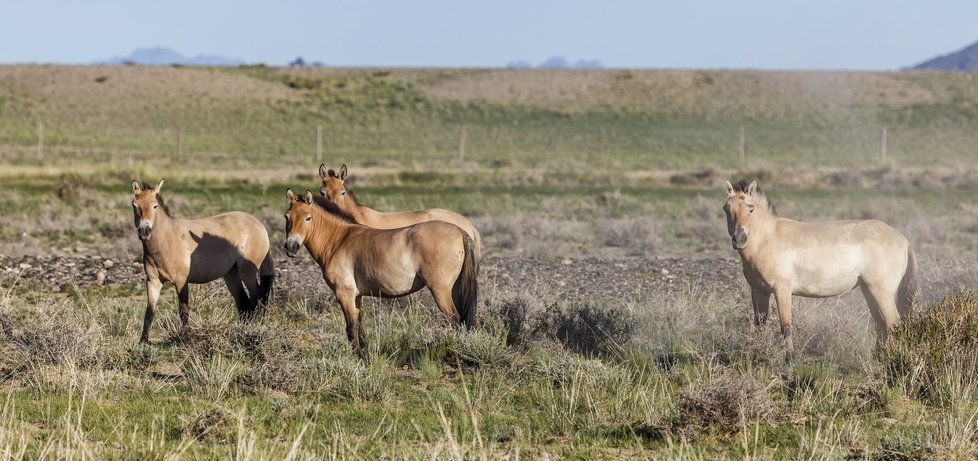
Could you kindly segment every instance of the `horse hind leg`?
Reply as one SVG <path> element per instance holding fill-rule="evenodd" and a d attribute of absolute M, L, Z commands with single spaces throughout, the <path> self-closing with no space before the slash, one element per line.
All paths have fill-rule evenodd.
<path fill-rule="evenodd" d="M 860 286 L 877 327 L 877 330 L 881 339 L 885 339 L 890 331 L 899 323 L 900 317 L 895 298 L 896 288 L 891 289 L 878 284 L 870 285 L 864 282 Z"/>
<path fill-rule="evenodd" d="M 249 307 L 250 301 L 243 284 L 242 281 L 237 272 L 231 271 L 223 277 L 228 289 L 234 300 L 239 314 L 239 319 L 246 319 L 250 316 L 250 311 Z"/>
<path fill-rule="evenodd" d="M 461 318 L 453 300 L 452 291 L 452 286 L 440 287 L 434 287 L 429 285 L 429 290 L 434 298 L 436 305 L 453 326 L 457 327 L 461 325 Z"/>
<path fill-rule="evenodd" d="M 245 309 L 246 313 L 245 316 L 250 318 L 254 315 L 259 299 L 258 267 L 247 261 L 243 261 L 236 265 L 238 277 L 242 281 L 248 292 L 247 301 Z"/>

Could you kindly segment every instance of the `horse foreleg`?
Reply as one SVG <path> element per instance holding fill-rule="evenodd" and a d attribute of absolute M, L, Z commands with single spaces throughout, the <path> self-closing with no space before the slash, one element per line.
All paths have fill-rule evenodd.
<path fill-rule="evenodd" d="M 786 351 L 786 362 L 790 363 L 794 355 L 794 349 L 793 345 L 791 320 L 792 316 L 791 308 L 792 300 L 792 295 L 790 290 L 776 290 L 775 295 L 778 311 L 781 330 L 784 339 Z"/>
<path fill-rule="evenodd" d="M 357 296 L 352 293 L 346 292 L 342 292 L 336 291 L 336 297 L 340 304 L 343 311 L 346 323 L 346 331 L 348 339 L 351 343 L 356 351 L 360 351 L 362 346 L 364 346 L 360 333 L 361 329 L 360 324 L 360 313 L 356 301 Z"/>
<path fill-rule="evenodd" d="M 367 342 L 362 319 L 362 300 L 363 296 L 355 296 L 355 300 L 357 311 L 357 320 L 359 339 L 361 347 L 365 347 Z"/>
<path fill-rule="evenodd" d="M 751 296 L 754 313 L 754 322 L 755 326 L 759 326 L 765 324 L 768 318 L 770 298 L 771 294 L 752 288 L 751 291 Z"/>
<path fill-rule="evenodd" d="M 189 283 L 185 282 L 181 284 L 174 284 L 177 292 L 179 304 L 179 316 L 183 327 L 186 328 L 189 322 Z"/>
<path fill-rule="evenodd" d="M 153 322 L 155 314 L 154 311 L 159 299 L 162 286 L 162 282 L 158 279 L 153 278 L 149 278 L 146 283 L 147 295 L 147 303 L 144 318 L 144 322 L 140 342 L 149 343 L 149 331 Z"/>

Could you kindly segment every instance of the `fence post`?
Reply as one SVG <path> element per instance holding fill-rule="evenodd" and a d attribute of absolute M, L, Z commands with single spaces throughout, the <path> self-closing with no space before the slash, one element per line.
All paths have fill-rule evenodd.
<path fill-rule="evenodd" d="M 605 157 L 606 149 L 606 137 L 605 128 L 601 126 L 600 131 L 600 156 L 602 159 Z"/>
<path fill-rule="evenodd" d="M 322 163 L 322 125 L 317 125 L 317 129 L 316 134 L 317 132 L 316 149 L 316 163 Z"/>
<path fill-rule="evenodd" d="M 460 138 L 458 156 L 459 163 L 462 164 L 464 163 L 465 150 L 466 144 L 466 125 L 462 124 L 460 131 Z"/>
<path fill-rule="evenodd" d="M 739 129 L 739 155 L 740 163 L 743 164 L 745 160 L 745 130 L 742 125 Z"/>
<path fill-rule="evenodd" d="M 183 136 L 183 129 L 181 126 L 178 130 L 177 143 L 177 156 L 178 162 L 182 162 L 183 160 L 182 140 Z"/>
<path fill-rule="evenodd" d="M 39 159 L 43 159 L 43 139 L 44 133 L 43 122 L 39 121 L 38 123 L 37 130 L 38 130 L 37 135 L 38 144 L 37 145 L 37 154 Z"/>
<path fill-rule="evenodd" d="M 887 159 L 887 127 L 882 127 L 881 142 L 880 158 L 882 163 L 886 163 Z"/>

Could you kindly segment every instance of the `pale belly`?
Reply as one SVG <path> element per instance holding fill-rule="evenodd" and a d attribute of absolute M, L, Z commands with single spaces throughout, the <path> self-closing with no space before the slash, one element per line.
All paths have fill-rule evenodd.
<path fill-rule="evenodd" d="M 793 294 L 805 297 L 826 297 L 837 296 L 850 291 L 858 285 L 862 263 L 862 253 L 855 248 L 850 251 L 838 251 L 830 257 L 820 254 L 814 254 L 810 252 L 799 253 L 790 258 L 792 278 L 791 283 Z"/>

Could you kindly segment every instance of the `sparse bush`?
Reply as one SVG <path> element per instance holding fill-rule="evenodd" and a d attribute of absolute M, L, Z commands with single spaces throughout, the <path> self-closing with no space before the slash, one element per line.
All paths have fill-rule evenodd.
<path fill-rule="evenodd" d="M 978 388 L 978 295 L 972 291 L 946 296 L 925 309 L 911 313 L 878 348 L 876 355 L 882 366 L 886 381 L 903 389 L 907 396 L 940 406 L 949 406 L 962 399 L 969 400 L 976 395 Z"/>
<path fill-rule="evenodd" d="M 476 366 L 490 366 L 509 363 L 511 359 L 511 353 L 504 340 L 501 326 L 497 329 L 486 328 L 488 322 L 483 322 L 482 328 L 469 331 L 461 331 L 457 332 L 457 338 L 452 347 L 454 354 L 464 363 Z"/>
<path fill-rule="evenodd" d="M 352 356 L 320 362 L 320 367 L 324 375 L 322 380 L 327 383 L 325 390 L 328 395 L 345 400 L 350 400 L 355 402 L 374 401 L 382 401 L 387 395 L 389 384 L 389 376 L 385 374 L 382 365 L 370 364 Z"/>
<path fill-rule="evenodd" d="M 527 294 L 518 294 L 514 296 L 494 299 L 489 299 L 486 304 L 486 311 L 488 315 L 499 319 L 506 330 L 506 344 L 512 346 L 516 345 L 523 346 L 531 339 L 533 317 L 536 313 L 534 309 L 534 302 Z"/>
<path fill-rule="evenodd" d="M 226 334 L 229 348 L 251 365 L 241 376 L 239 382 L 243 387 L 253 389 L 274 389 L 290 392 L 295 392 L 305 387 L 308 364 L 303 360 L 302 353 L 297 344 L 295 332 L 275 322 L 262 323 L 256 323 L 234 325 Z"/>
<path fill-rule="evenodd" d="M 729 433 L 736 432 L 756 422 L 770 421 L 774 415 L 775 405 L 768 386 L 752 375 L 744 374 L 728 368 L 721 368 L 712 372 L 710 376 L 693 382 L 687 389 L 680 391 L 678 395 L 680 414 L 678 423 L 684 428 L 704 431 L 710 428 Z"/>
<path fill-rule="evenodd" d="M 237 421 L 231 413 L 219 406 L 215 406 L 205 409 L 197 413 L 190 419 L 183 424 L 182 433 L 184 437 L 200 441 L 209 439 L 214 440 L 229 440 L 235 424 Z"/>
<path fill-rule="evenodd" d="M 233 384 L 243 371 L 243 366 L 232 359 L 219 354 L 208 357 L 191 356 L 183 366 L 182 370 L 190 389 L 197 394 L 218 402 L 229 393 Z"/>
<path fill-rule="evenodd" d="M 661 227 L 657 221 L 648 217 L 633 217 L 614 220 L 610 221 L 604 230 L 604 245 L 614 247 L 627 249 L 631 255 L 641 255 L 650 254 L 657 250 L 661 244 Z"/>
<path fill-rule="evenodd" d="M 614 353 L 630 341 L 635 331 L 635 321 L 630 312 L 621 308 L 614 308 L 593 303 L 572 304 L 566 307 L 556 303 L 549 305 L 534 326 L 534 336 L 543 336 L 555 338 L 571 350 L 586 355 L 594 355 Z"/>
<path fill-rule="evenodd" d="M 99 352 L 103 345 L 105 333 L 101 325 L 79 312 L 68 309 L 63 309 L 56 312 L 37 315 L 28 328 L 19 327 L 11 320 L 0 319 L 0 344 L 4 344 L 4 349 L 14 350 L 3 354 L 18 354 L 37 364 L 54 364 L 69 361 L 80 366 L 92 366 L 100 360 Z"/>

